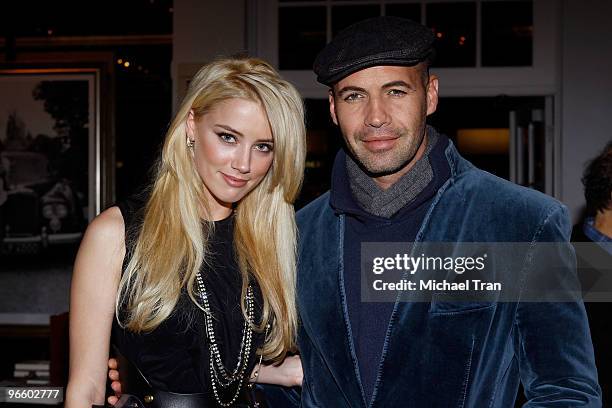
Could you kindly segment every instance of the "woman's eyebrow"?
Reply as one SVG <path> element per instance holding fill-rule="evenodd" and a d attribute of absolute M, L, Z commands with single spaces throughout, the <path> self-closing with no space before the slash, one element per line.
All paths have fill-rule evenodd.
<path fill-rule="evenodd" d="M 221 124 L 216 124 L 213 126 L 217 126 L 243 137 L 244 135 L 239 131 L 227 125 Z"/>
<path fill-rule="evenodd" d="M 216 126 L 220 127 L 241 137 L 245 136 L 239 131 L 227 125 L 221 124 L 216 124 L 213 126 Z M 256 143 L 265 142 L 270 143 L 274 143 L 274 139 L 260 139 L 256 141 Z"/>

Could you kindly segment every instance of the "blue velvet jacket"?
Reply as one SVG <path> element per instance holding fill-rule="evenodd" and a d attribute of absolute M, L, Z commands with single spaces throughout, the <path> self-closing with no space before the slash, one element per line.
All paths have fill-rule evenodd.
<path fill-rule="evenodd" d="M 519 381 L 524 387 L 528 407 L 601 407 L 600 393 L 586 314 L 582 303 L 500 303 L 440 302 L 400 303 L 395 304 L 388 327 L 370 407 L 392 408 L 457 407 L 514 407 Z M 302 407 L 367 407 L 353 346 L 344 288 L 343 251 L 344 215 L 335 213 L 330 204 L 329 191 L 298 212 L 299 242 L 298 305 L 301 321 L 298 341 L 305 375 L 301 397 Z M 477 169 L 459 155 L 451 142 L 445 152 L 451 171 L 451 178 L 438 190 L 415 239 L 421 242 L 547 242 L 568 241 L 571 228 L 566 208 L 558 202 L 538 192 L 518 186 Z"/>

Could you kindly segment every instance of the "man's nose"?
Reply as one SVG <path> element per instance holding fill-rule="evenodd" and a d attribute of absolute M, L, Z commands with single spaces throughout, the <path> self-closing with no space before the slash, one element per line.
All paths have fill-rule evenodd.
<path fill-rule="evenodd" d="M 243 174 L 249 173 L 250 171 L 251 149 L 244 145 L 237 149 L 236 153 L 233 158 L 231 164 L 232 168 L 238 171 Z"/>
<path fill-rule="evenodd" d="M 379 128 L 389 124 L 390 122 L 390 117 L 388 113 L 385 105 L 383 101 L 379 98 L 371 98 L 368 103 L 367 110 L 365 118 L 365 124 L 372 127 Z"/>

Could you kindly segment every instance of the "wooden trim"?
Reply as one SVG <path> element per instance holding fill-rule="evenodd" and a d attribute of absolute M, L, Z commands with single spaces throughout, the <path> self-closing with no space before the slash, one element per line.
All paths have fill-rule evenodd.
<path fill-rule="evenodd" d="M 173 34 L 164 34 L 162 35 L 144 35 L 122 36 L 55 36 L 41 37 L 24 37 L 16 38 L 14 43 L 17 48 L 36 47 L 80 46 L 117 46 L 140 45 L 172 45 L 173 41 Z M 5 38 L 0 38 L 0 47 L 5 47 L 7 42 Z"/>
<path fill-rule="evenodd" d="M 0 325 L 0 337 L 7 338 L 42 338 L 49 337 L 51 333 L 50 325 Z"/>

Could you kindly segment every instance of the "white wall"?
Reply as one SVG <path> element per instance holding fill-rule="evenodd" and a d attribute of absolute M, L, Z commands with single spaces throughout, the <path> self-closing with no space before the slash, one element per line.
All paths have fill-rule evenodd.
<path fill-rule="evenodd" d="M 562 13 L 561 62 L 561 147 L 562 151 L 561 174 L 561 199 L 571 210 L 575 220 L 584 204 L 582 185 L 580 181 L 585 162 L 597 154 L 612 137 L 612 0 L 564 0 Z"/>
<path fill-rule="evenodd" d="M 186 82 L 197 70 L 202 65 L 221 55 L 229 55 L 244 51 L 247 47 L 246 42 L 246 4 L 247 0 L 174 0 L 173 27 L 173 60 L 172 65 L 174 108 L 176 109 L 177 100 L 182 96 Z"/>

